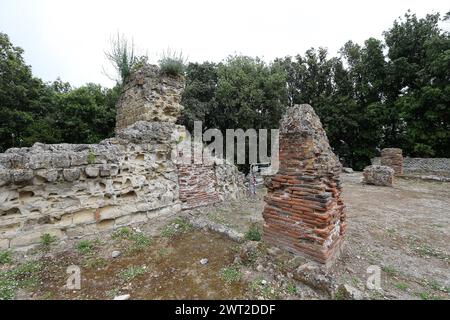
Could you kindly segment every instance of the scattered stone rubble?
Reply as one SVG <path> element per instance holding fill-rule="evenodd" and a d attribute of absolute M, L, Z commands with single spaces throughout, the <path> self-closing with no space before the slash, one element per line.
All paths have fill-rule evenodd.
<path fill-rule="evenodd" d="M 363 174 L 363 183 L 372 185 L 381 186 L 388 186 L 392 187 L 394 182 L 394 177 L 395 171 L 390 167 L 386 166 L 374 165 L 370 165 L 364 169 Z"/>
<path fill-rule="evenodd" d="M 115 138 L 107 139 L 97 144 L 64 144 L 48 145 L 37 143 L 29 148 L 13 148 L 0 155 L 0 249 L 13 248 L 26 248 L 39 243 L 42 235 L 47 233 L 60 239 L 81 237 L 127 225 L 139 223 L 151 223 L 156 219 L 166 218 L 182 210 L 209 204 L 232 197 L 239 197 L 244 191 L 243 176 L 230 164 L 213 164 L 206 166 L 195 164 L 184 166 L 177 162 L 179 139 L 185 128 L 174 123 L 182 108 L 179 104 L 183 80 L 160 75 L 157 66 L 147 66 L 131 76 L 118 103 L 117 133 Z M 214 196 L 210 199 L 205 199 L 200 196 L 209 193 Z M 187 194 L 190 201 L 184 201 Z"/>
<path fill-rule="evenodd" d="M 403 160 L 402 149 L 396 148 L 386 148 L 382 150 L 381 151 L 381 165 L 391 167 L 394 171 L 396 176 L 397 175 L 402 175 L 403 173 Z"/>
<path fill-rule="evenodd" d="M 331 149 L 327 137 L 319 119 L 310 105 L 297 105 L 288 109 L 280 123 L 280 160 L 279 171 L 266 184 L 269 192 L 265 198 L 266 205 L 263 212 L 264 222 L 264 240 L 271 245 L 276 245 L 294 253 L 305 255 L 323 264 L 329 264 L 337 256 L 345 234 L 346 222 L 343 203 L 340 196 L 342 187 L 339 176 L 342 168 L 340 162 Z"/>

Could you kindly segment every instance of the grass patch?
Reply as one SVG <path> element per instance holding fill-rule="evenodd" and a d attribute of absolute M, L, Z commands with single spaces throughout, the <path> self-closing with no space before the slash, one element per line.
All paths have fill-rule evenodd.
<path fill-rule="evenodd" d="M 444 252 L 440 250 L 436 249 L 433 248 L 427 245 L 423 245 L 419 247 L 417 247 L 414 249 L 417 254 L 421 257 L 426 257 L 426 256 L 430 257 L 434 257 L 445 260 L 446 261 L 450 261 L 450 256 L 449 256 Z"/>
<path fill-rule="evenodd" d="M 239 266 L 235 265 L 232 265 L 225 267 L 220 270 L 220 278 L 228 284 L 232 284 L 232 283 L 240 281 L 241 277 L 242 277 L 242 273 L 240 270 Z"/>
<path fill-rule="evenodd" d="M 94 247 L 94 242 L 89 240 L 82 240 L 78 242 L 75 247 L 76 251 L 83 255 L 90 254 L 92 251 Z"/>
<path fill-rule="evenodd" d="M 6 250 L 2 250 L 1 252 L 0 250 L 0 265 L 4 264 L 8 264 L 12 262 L 12 256 L 10 251 Z"/>
<path fill-rule="evenodd" d="M 85 260 L 87 261 L 84 262 L 84 266 L 88 268 L 98 268 L 105 267 L 107 264 L 107 260 L 101 257 L 91 257 Z"/>
<path fill-rule="evenodd" d="M 45 233 L 41 235 L 40 239 L 40 243 L 42 247 L 47 249 L 50 248 L 51 245 L 57 241 L 57 237 L 55 236 L 53 236 L 48 233 Z"/>
<path fill-rule="evenodd" d="M 191 230 L 193 228 L 192 227 L 186 219 L 181 218 L 177 218 L 167 225 L 162 229 L 161 234 L 162 237 L 171 238 L 175 236 L 186 232 Z"/>
<path fill-rule="evenodd" d="M 252 281 L 249 286 L 253 294 L 262 297 L 263 299 L 270 300 L 275 300 L 280 298 L 280 292 L 274 288 L 265 280 L 261 278 L 259 278 Z M 296 292 L 296 287 L 295 290 Z"/>
<path fill-rule="evenodd" d="M 127 246 L 126 252 L 134 252 L 143 250 L 151 244 L 151 239 L 144 234 L 139 232 L 135 232 L 128 228 L 124 227 L 119 229 L 112 234 L 112 238 L 115 240 L 126 241 L 132 242 Z"/>
<path fill-rule="evenodd" d="M 14 299 L 16 291 L 20 288 L 24 288 L 36 285 L 39 281 L 38 276 L 38 272 L 42 269 L 42 265 L 35 261 L 29 261 L 14 268 L 9 270 L 0 272 L 0 300 L 10 300 Z"/>
<path fill-rule="evenodd" d="M 382 266 L 382 268 L 381 268 L 383 272 L 387 273 L 388 275 L 393 276 L 397 274 L 397 270 L 392 266 Z"/>
<path fill-rule="evenodd" d="M 252 224 L 249 228 L 245 235 L 245 239 L 251 241 L 260 241 L 261 239 L 261 233 L 257 225 L 253 224 Z"/>
<path fill-rule="evenodd" d="M 289 283 L 286 287 L 286 292 L 291 295 L 296 295 L 298 292 L 297 288 L 294 283 L 290 282 L 292 283 Z"/>
<path fill-rule="evenodd" d="M 399 283 L 394 284 L 394 286 L 398 289 L 402 291 L 406 291 L 408 289 L 408 285 L 404 283 L 399 282 Z"/>
<path fill-rule="evenodd" d="M 122 280 L 127 282 L 132 280 L 137 277 L 145 273 L 146 272 L 146 268 L 143 266 L 131 266 L 126 269 L 120 272 L 119 275 L 119 276 Z"/>

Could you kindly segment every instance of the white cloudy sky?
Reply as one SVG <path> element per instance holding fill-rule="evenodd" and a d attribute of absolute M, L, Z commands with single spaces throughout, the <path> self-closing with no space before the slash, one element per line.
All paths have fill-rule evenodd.
<path fill-rule="evenodd" d="M 404 14 L 408 8 L 420 16 L 433 12 L 447 13 L 450 9 L 449 0 L 379 0 L 375 1 L 355 0 L 326 1 L 314 0 L 305 1 L 297 0 L 256 1 L 242 0 L 161 0 L 157 1 L 131 0 L 0 0 L 0 31 L 8 34 L 15 45 L 24 47 L 26 62 L 32 66 L 34 74 L 49 82 L 59 77 L 78 86 L 88 82 L 96 82 L 108 86 L 113 84 L 101 71 L 109 66 L 104 56 L 111 36 L 119 32 L 133 38 L 136 45 L 143 53 L 147 52 L 151 61 L 156 62 L 160 53 L 167 48 L 182 49 L 191 61 L 220 61 L 228 55 L 236 53 L 262 57 L 269 62 L 272 58 L 301 53 L 311 47 L 325 46 L 333 56 L 348 39 L 361 43 L 369 37 L 381 37 L 382 32 L 390 27 L 394 19 Z"/>

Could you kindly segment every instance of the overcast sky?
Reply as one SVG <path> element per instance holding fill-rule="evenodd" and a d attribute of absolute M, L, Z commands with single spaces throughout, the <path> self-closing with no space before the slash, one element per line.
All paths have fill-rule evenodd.
<path fill-rule="evenodd" d="M 370 37 L 381 37 L 382 32 L 391 27 L 394 20 L 409 9 L 421 17 L 433 12 L 447 13 L 450 9 L 449 0 L 384 0 L 370 1 L 360 0 L 320 1 L 280 0 L 274 1 L 216 0 L 155 1 L 133 0 L 0 0 L 0 31 L 8 34 L 14 45 L 24 48 L 26 62 L 32 66 L 34 74 L 46 81 L 51 81 L 59 77 L 77 86 L 90 82 L 100 83 L 108 87 L 114 84 L 103 73 L 102 68 L 109 68 L 103 52 L 108 48 L 110 36 L 120 32 L 132 39 L 140 51 L 149 55 L 151 62 L 156 62 L 160 53 L 167 48 L 180 49 L 189 57 L 189 61 L 219 61 L 234 53 L 263 57 L 267 62 L 277 57 L 302 53 L 310 47 L 325 46 L 333 56 L 345 42 L 350 39 L 359 43 Z"/>

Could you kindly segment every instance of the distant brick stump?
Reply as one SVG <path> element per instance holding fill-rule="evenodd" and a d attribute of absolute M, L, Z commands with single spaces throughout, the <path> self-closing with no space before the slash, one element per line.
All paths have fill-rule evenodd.
<path fill-rule="evenodd" d="M 381 165 L 391 167 L 394 171 L 396 176 L 397 175 L 402 175 L 403 173 L 403 160 L 402 149 L 396 148 L 386 148 L 382 150 L 381 151 Z"/>
<path fill-rule="evenodd" d="M 391 167 L 385 166 L 376 165 L 372 165 L 365 168 L 363 172 L 363 183 L 368 184 L 379 186 L 388 186 L 392 187 L 393 185 L 395 171 Z"/>
<path fill-rule="evenodd" d="M 319 119 L 310 105 L 297 105 L 288 109 L 280 123 L 280 162 L 279 171 L 266 184 L 269 192 L 265 198 L 266 203 L 263 214 L 265 220 L 264 229 L 264 240 L 268 243 L 285 249 L 296 254 L 301 254 L 321 263 L 328 264 L 337 256 L 346 228 L 346 219 L 343 202 L 340 197 L 341 187 L 339 176 L 341 169 L 341 164 L 331 149 L 327 137 Z"/>

